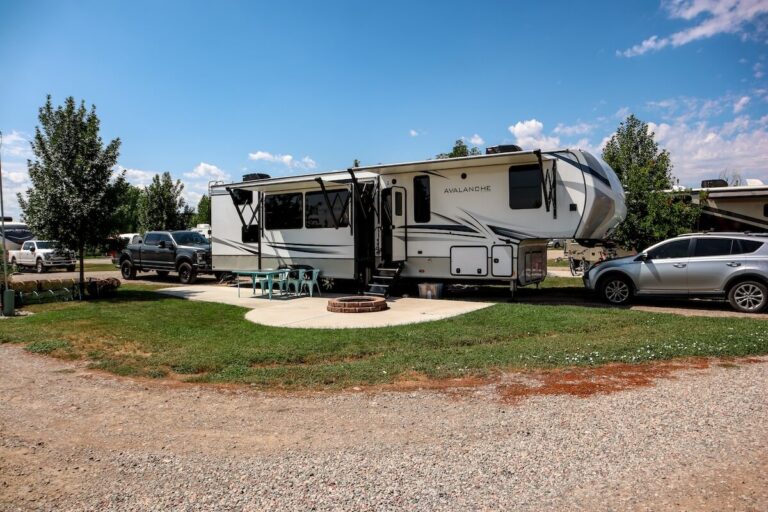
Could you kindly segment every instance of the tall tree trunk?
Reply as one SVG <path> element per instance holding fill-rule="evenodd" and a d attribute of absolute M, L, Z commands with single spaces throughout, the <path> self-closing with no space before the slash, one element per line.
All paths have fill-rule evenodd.
<path fill-rule="evenodd" d="M 80 276 L 80 281 L 79 285 L 80 295 L 81 301 L 84 297 L 85 291 L 84 268 L 84 246 L 80 245 L 78 249 L 79 260 L 80 266 L 79 272 Z"/>

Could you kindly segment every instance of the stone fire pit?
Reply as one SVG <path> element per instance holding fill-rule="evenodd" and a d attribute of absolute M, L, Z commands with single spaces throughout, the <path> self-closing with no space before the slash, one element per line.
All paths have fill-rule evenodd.
<path fill-rule="evenodd" d="M 385 298 L 366 296 L 347 296 L 345 297 L 336 298 L 328 300 L 327 309 L 329 312 L 344 313 L 364 313 L 382 311 L 388 309 Z"/>

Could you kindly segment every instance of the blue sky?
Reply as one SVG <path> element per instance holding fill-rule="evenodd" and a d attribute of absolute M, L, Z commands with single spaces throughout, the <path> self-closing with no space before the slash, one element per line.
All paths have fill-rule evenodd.
<path fill-rule="evenodd" d="M 710 0 L 555 2 L 299 2 L 123 2 L 111 1 L 49 2 L 0 0 L 0 128 L 5 135 L 3 157 L 6 197 L 28 186 L 25 161 L 38 110 L 49 93 L 57 104 L 70 95 L 96 105 L 105 139 L 122 138 L 120 165 L 134 184 L 146 184 L 156 172 L 168 171 L 185 182 L 188 200 L 195 204 L 211 179 L 237 180 L 244 172 L 262 171 L 277 175 L 346 168 L 356 157 L 366 164 L 424 159 L 449 149 L 458 137 L 482 147 L 514 141 L 528 149 L 573 146 L 598 151 L 629 111 L 652 124 L 660 144 L 671 152 L 676 174 L 683 184 L 693 185 L 726 169 L 768 182 L 768 0 Z M 13 216 L 19 215 L 14 198 L 9 201 Z"/>

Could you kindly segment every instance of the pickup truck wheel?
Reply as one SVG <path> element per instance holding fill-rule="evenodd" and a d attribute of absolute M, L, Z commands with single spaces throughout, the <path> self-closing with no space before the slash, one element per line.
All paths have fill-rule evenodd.
<path fill-rule="evenodd" d="M 70 266 L 69 266 L 65 269 L 69 272 L 74 272 L 76 268 L 76 266 L 72 265 Z"/>
<path fill-rule="evenodd" d="M 126 280 L 130 280 L 135 279 L 136 275 L 136 270 L 132 264 L 130 260 L 126 260 L 121 263 L 120 268 L 122 277 Z"/>
<path fill-rule="evenodd" d="M 179 281 L 183 284 L 193 284 L 195 281 L 197 276 L 195 270 L 190 263 L 184 262 L 179 265 L 178 269 L 179 277 Z"/>
<path fill-rule="evenodd" d="M 46 270 L 44 265 L 42 259 L 37 259 L 35 268 L 37 273 L 40 274 L 45 272 Z"/>
<path fill-rule="evenodd" d="M 169 271 L 161 270 L 157 270 L 157 275 L 160 277 L 166 277 L 169 275 Z"/>
<path fill-rule="evenodd" d="M 764 310 L 768 301 L 768 289 L 763 283 L 756 281 L 748 280 L 737 283 L 729 290 L 728 297 L 729 302 L 733 309 L 741 312 L 754 313 Z"/>
<path fill-rule="evenodd" d="M 15 257 L 13 257 L 10 262 L 12 267 L 17 268 L 18 268 L 18 266 L 17 261 Z"/>

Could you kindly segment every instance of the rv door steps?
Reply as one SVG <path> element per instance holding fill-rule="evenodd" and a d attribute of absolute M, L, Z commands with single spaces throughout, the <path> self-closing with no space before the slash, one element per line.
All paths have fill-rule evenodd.
<path fill-rule="evenodd" d="M 391 289 L 398 280 L 404 264 L 401 262 L 390 266 L 381 266 L 377 268 L 369 284 L 368 289 L 363 294 L 367 296 L 373 296 L 387 298 Z"/>

